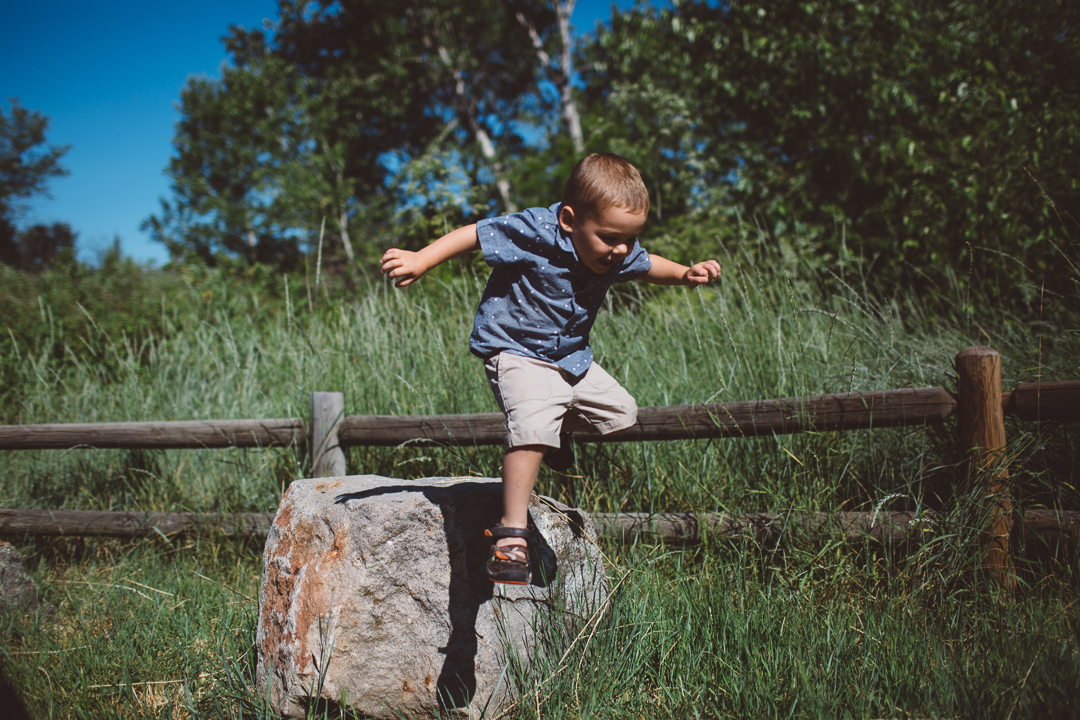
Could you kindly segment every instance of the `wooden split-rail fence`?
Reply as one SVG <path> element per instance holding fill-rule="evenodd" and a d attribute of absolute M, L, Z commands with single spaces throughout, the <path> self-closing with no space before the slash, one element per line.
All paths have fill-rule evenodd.
<path fill-rule="evenodd" d="M 955 416 L 959 443 L 969 451 L 969 479 L 985 489 L 983 565 L 1005 585 L 1012 581 L 1009 539 L 1015 521 L 1008 480 L 1004 418 L 1007 413 L 1029 421 L 1080 421 L 1080 381 L 1018 384 L 1011 392 L 1002 393 L 1000 354 L 981 345 L 960 351 L 955 360 L 958 381 L 955 395 L 940 387 L 909 388 L 767 400 L 640 408 L 637 425 L 617 435 L 574 434 L 577 443 L 756 437 L 814 431 L 834 431 L 942 424 Z M 441 445 L 501 445 L 507 429 L 500 413 L 427 416 L 345 416 L 342 393 L 312 392 L 310 423 L 301 418 L 0 426 L 0 450 L 96 448 L 149 449 L 306 446 L 312 457 L 312 477 L 345 475 L 344 447 L 355 446 Z M 885 543 L 906 540 L 927 527 L 934 519 L 928 514 L 879 512 L 871 513 L 823 513 L 798 515 L 717 513 L 612 514 L 595 516 L 602 533 L 623 537 L 652 533 L 674 541 L 696 541 L 704 533 L 768 540 L 792 528 L 840 533 L 846 538 L 872 537 Z M 171 535 L 214 531 L 231 535 L 266 535 L 273 518 L 271 514 L 130 513 L 63 510 L 0 509 L 0 535 L 96 535 L 126 537 L 153 534 Z M 1026 534 L 1080 540 L 1080 512 L 1028 511 L 1023 514 L 1021 527 Z"/>

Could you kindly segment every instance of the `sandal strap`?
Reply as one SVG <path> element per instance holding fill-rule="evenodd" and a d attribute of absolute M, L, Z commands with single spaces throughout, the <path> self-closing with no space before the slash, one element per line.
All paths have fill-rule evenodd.
<path fill-rule="evenodd" d="M 492 560 L 507 562 L 517 564 L 527 564 L 529 555 L 527 547 L 520 545 L 516 545 L 504 548 L 493 548 Z"/>
<path fill-rule="evenodd" d="M 532 531 L 528 528 L 519 528 L 505 527 L 501 525 L 495 525 L 494 527 L 485 530 L 485 535 L 489 537 L 497 539 L 502 538 L 520 538 L 529 539 Z"/>

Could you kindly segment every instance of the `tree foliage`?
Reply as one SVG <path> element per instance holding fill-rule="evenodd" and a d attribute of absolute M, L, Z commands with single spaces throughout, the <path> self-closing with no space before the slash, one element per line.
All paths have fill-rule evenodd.
<path fill-rule="evenodd" d="M 1080 187 L 1069 158 L 1076 155 L 1080 122 L 1080 6 L 1061 0 L 1041 2 L 782 0 L 778 2 L 679 0 L 659 10 L 644 4 L 613 16 L 609 26 L 579 40 L 578 55 L 568 54 L 570 1 L 488 0 L 467 5 L 458 0 L 286 0 L 268 31 L 231 30 L 225 41 L 232 63 L 220 80 L 193 79 L 184 91 L 171 175 L 175 194 L 148 224 L 176 255 L 193 254 L 210 263 L 223 255 L 293 265 L 326 223 L 325 257 L 377 254 L 380 244 L 422 244 L 453 224 L 518 206 L 552 202 L 581 151 L 611 150 L 638 164 L 653 194 L 652 231 L 680 238 L 687 255 L 707 236 L 723 239 L 738 221 L 753 222 L 826 266 L 856 254 L 866 258 L 878 288 L 923 288 L 950 274 L 1001 286 L 998 295 L 1065 289 L 1065 278 L 1051 271 L 1063 262 L 1078 262 L 1075 236 Z"/>
<path fill-rule="evenodd" d="M 167 171 L 173 181 L 173 200 L 163 202 L 162 214 L 145 222 L 155 238 L 165 243 L 174 256 L 193 255 L 212 265 L 222 253 L 241 256 L 250 262 L 293 263 L 300 255 L 300 239 L 296 232 L 310 218 L 298 217 L 293 197 L 309 192 L 311 177 L 295 172 L 295 164 L 304 162 L 296 125 L 306 121 L 300 108 L 295 107 L 294 74 L 286 64 L 270 61 L 251 67 L 226 69 L 220 82 L 201 78 L 191 79 L 181 94 L 181 118 L 174 143 L 176 151 Z M 302 183 L 288 192 L 283 192 L 297 174 Z"/>
<path fill-rule="evenodd" d="M 37 224 L 21 231 L 9 230 L 7 237 L 0 235 L 0 262 L 17 269 L 33 273 L 40 272 L 49 268 L 57 258 L 65 258 L 69 261 L 74 259 L 76 234 L 67 223 L 54 223 L 50 225 Z M 5 228 L 0 228 L 0 234 L 4 233 Z"/>
<path fill-rule="evenodd" d="M 523 146 L 514 124 L 533 88 L 536 71 L 531 40 L 516 14 L 527 14 L 534 26 L 552 22 L 541 5 L 490 0 L 479 6 L 444 0 L 352 0 L 345 2 L 283 2 L 271 33 L 232 28 L 224 41 L 232 61 L 220 80 L 194 79 L 183 89 L 175 155 L 168 168 L 174 194 L 145 225 L 177 256 L 191 254 L 211 263 L 223 254 L 290 266 L 302 249 L 310 249 L 325 219 L 328 234 L 341 240 L 324 249 L 352 260 L 355 235 L 367 246 L 373 234 L 399 234 L 401 218 L 446 213 L 455 218 L 515 205 L 506 164 Z"/>
<path fill-rule="evenodd" d="M 68 146 L 45 145 L 49 119 L 39 113 L 22 107 L 17 99 L 11 98 L 10 113 L 6 117 L 0 107 L 0 261 L 13 267 L 35 271 L 47 266 L 53 257 L 65 248 L 72 250 L 75 236 L 67 224 L 39 225 L 22 232 L 17 228 L 17 220 L 25 209 L 21 201 L 36 195 L 47 195 L 48 182 L 53 178 L 68 174 L 59 159 L 69 150 Z"/>
<path fill-rule="evenodd" d="M 45 146 L 45 136 L 49 122 L 48 118 L 35 111 L 24 109 L 16 98 L 10 98 L 10 113 L 6 117 L 0 107 L 0 216 L 10 220 L 21 208 L 18 204 L 19 199 L 47 193 L 47 185 L 51 178 L 66 175 L 67 171 L 60 164 L 60 158 L 69 150 L 68 146 Z"/>
<path fill-rule="evenodd" d="M 775 233 L 801 236 L 826 259 L 857 248 L 873 259 L 883 287 L 898 281 L 917 285 L 941 276 L 944 268 L 989 279 L 1012 262 L 1054 285 L 1052 268 L 1077 252 L 1063 245 L 1061 218 L 1074 229 L 1080 195 L 1075 167 L 1066 160 L 1078 152 L 1080 116 L 1080 6 L 1066 2 L 885 2 L 785 0 L 781 2 L 680 2 L 660 13 L 640 9 L 618 17 L 593 49 L 600 71 L 590 81 L 591 104 L 627 108 L 608 128 L 614 138 L 638 149 L 641 163 L 653 166 L 656 186 L 683 177 L 676 190 L 688 209 L 704 200 L 760 222 Z M 659 116 L 669 106 L 680 123 Z"/>

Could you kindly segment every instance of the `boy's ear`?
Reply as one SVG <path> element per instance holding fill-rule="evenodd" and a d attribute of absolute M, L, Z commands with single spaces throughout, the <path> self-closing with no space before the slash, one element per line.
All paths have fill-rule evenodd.
<path fill-rule="evenodd" d="M 573 208 L 565 204 L 560 207 L 558 218 L 558 222 L 563 231 L 567 233 L 572 233 L 575 219 Z"/>

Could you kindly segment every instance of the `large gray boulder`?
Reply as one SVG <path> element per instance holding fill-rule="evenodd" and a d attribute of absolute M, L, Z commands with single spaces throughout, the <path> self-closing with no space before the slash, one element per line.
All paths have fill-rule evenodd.
<path fill-rule="evenodd" d="M 561 628 L 548 637 L 549 644 L 564 636 L 567 623 L 583 625 L 606 601 L 608 588 L 592 522 L 584 513 L 535 495 L 532 504 L 534 582 L 529 586 L 494 585 L 483 574 L 491 542 L 482 533 L 501 517 L 501 482 L 496 479 L 430 478 L 410 481 L 374 476 L 353 476 L 295 481 L 283 498 L 266 544 L 257 636 L 259 693 L 268 694 L 275 711 L 288 717 L 302 717 L 310 706 L 343 706 L 372 717 L 492 717 L 509 701 L 510 656 L 525 664 L 548 626 Z"/>

